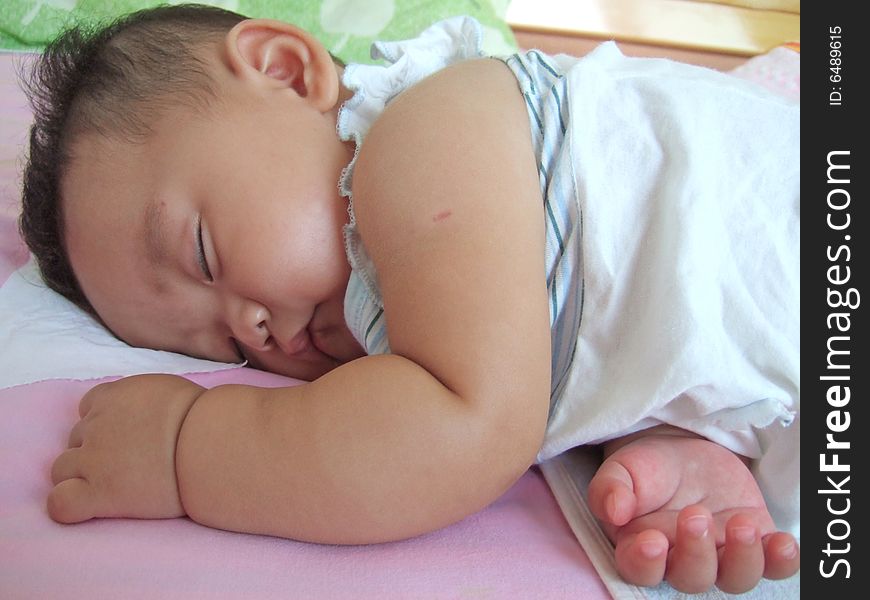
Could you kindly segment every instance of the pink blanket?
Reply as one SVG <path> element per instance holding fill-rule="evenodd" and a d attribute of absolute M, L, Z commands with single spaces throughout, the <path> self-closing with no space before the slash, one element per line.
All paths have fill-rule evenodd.
<path fill-rule="evenodd" d="M 446 529 L 403 542 L 363 547 L 321 546 L 268 537 L 230 533 L 202 527 L 185 518 L 163 521 L 97 520 L 73 526 L 59 525 L 48 518 L 44 501 L 51 487 L 49 472 L 53 458 L 65 448 L 69 430 L 77 420 L 77 401 L 96 381 L 54 380 L 0 389 L 0 598 L 130 599 L 139 598 L 570 598 L 598 599 L 610 596 L 572 533 L 537 468 L 529 471 L 503 496 L 486 509 Z M 27 258 L 16 229 L 21 144 L 25 139 L 29 115 L 15 81 L 12 56 L 0 54 L 0 286 Z M 244 367 L 206 375 L 191 375 L 191 379 L 207 386 L 230 382 L 270 385 L 287 384 L 289 380 Z"/>

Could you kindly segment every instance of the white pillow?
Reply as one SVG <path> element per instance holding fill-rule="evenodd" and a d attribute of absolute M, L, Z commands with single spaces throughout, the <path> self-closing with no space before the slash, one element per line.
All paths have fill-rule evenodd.
<path fill-rule="evenodd" d="M 241 366 L 192 358 L 181 354 L 132 347 L 119 340 L 89 315 L 58 294 L 46 287 L 32 258 L 28 263 L 10 275 L 0 289 L 0 389 L 51 379 L 75 379 L 80 380 L 158 372 L 173 374 L 216 371 Z"/>

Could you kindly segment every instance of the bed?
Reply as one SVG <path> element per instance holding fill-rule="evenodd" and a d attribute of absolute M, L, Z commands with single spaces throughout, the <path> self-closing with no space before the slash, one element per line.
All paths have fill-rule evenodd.
<path fill-rule="evenodd" d="M 590 454 L 579 453 L 530 470 L 507 492 L 487 508 L 448 528 L 406 541 L 372 546 L 343 547 L 306 544 L 283 539 L 212 530 L 182 518 L 164 521 L 96 520 L 69 527 L 48 519 L 44 501 L 51 487 L 49 468 L 55 456 L 65 447 L 69 429 L 77 420 L 77 402 L 91 386 L 120 375 L 154 370 L 182 373 L 206 387 L 231 382 L 270 386 L 293 384 L 292 380 L 240 366 L 211 364 L 159 353 L 127 353 L 108 335 L 56 299 L 40 285 L 16 230 L 21 156 L 30 116 L 15 73 L 27 61 L 27 52 L 62 22 L 66 2 L 20 2 L 4 3 L 2 46 L 17 52 L 0 51 L 0 406 L 4 413 L 0 427 L 0 598 L 585 598 L 664 598 L 676 595 L 667 585 L 647 591 L 620 582 L 614 573 L 611 550 L 584 506 L 583 481 L 592 466 Z M 313 11 L 306 2 L 254 3 L 260 15 L 290 19 L 283 11 L 294 12 L 301 27 L 318 28 L 335 54 L 351 60 L 365 60 L 371 37 L 407 38 L 434 19 L 469 11 L 485 25 L 491 51 L 502 54 L 517 44 L 503 18 L 506 3 L 398 1 L 365 3 L 368 12 L 340 11 L 344 3 L 325 1 Z M 799 93 L 799 60 L 794 52 L 779 48 L 751 61 L 741 58 L 739 73 L 795 98 Z M 782 584 L 763 585 L 747 598 L 798 597 L 799 577 Z M 91 2 L 96 12 L 127 3 Z M 245 12 L 245 0 L 216 3 Z M 714 590 L 709 597 L 726 597 Z M 91 351 L 80 352 L 84 342 Z"/>

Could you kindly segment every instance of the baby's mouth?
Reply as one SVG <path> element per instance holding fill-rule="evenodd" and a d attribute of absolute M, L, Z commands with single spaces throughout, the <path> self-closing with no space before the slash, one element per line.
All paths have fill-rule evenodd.
<path fill-rule="evenodd" d="M 314 348 L 311 335 L 306 324 L 306 327 L 300 330 L 295 336 L 285 343 L 273 337 L 281 350 L 290 357 L 298 357 L 308 353 L 308 351 Z"/>
<path fill-rule="evenodd" d="M 318 340 L 320 334 L 311 331 L 310 324 L 301 330 L 289 340 L 283 342 L 277 337 L 271 335 L 262 349 L 250 348 L 234 338 L 229 338 L 236 349 L 237 354 L 247 367 L 280 374 L 304 380 L 312 380 L 344 362 L 321 349 Z"/>

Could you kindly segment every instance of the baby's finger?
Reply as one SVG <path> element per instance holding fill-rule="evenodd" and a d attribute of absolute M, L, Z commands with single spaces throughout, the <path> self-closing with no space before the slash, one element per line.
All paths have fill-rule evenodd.
<path fill-rule="evenodd" d="M 665 571 L 669 544 L 664 534 L 659 531 L 651 529 L 635 534 L 627 535 L 620 539 L 616 547 L 615 557 L 618 571 L 621 577 L 630 583 L 640 586 L 656 586 L 662 581 Z"/>
<path fill-rule="evenodd" d="M 78 448 L 82 446 L 84 437 L 84 420 L 79 420 L 71 430 L 68 440 L 68 448 Z"/>
<path fill-rule="evenodd" d="M 697 593 L 709 590 L 716 580 L 718 565 L 718 556 L 715 544 L 715 536 L 712 530 L 712 518 L 708 510 L 700 505 L 694 505 L 681 510 L 677 520 L 677 531 L 675 544 L 669 556 L 666 579 L 675 589 L 688 593 Z"/>
<path fill-rule="evenodd" d="M 750 518 L 742 515 L 738 515 L 731 518 L 726 525 L 725 545 L 719 550 L 719 569 L 716 585 L 724 592 L 735 594 L 740 594 L 756 586 L 763 574 L 764 568 L 764 557 L 760 534 L 756 525 Z"/>
<path fill-rule="evenodd" d="M 65 480 L 75 478 L 79 478 L 83 477 L 82 464 L 82 450 L 79 448 L 71 448 L 60 454 L 55 460 L 51 469 L 51 479 L 53 484 L 56 485 Z"/>
<path fill-rule="evenodd" d="M 767 536 L 763 539 L 764 553 L 765 558 L 764 577 L 770 579 L 782 579 L 794 575 L 800 567 L 800 551 L 799 546 L 792 535 L 782 532 L 777 532 Z"/>
<path fill-rule="evenodd" d="M 83 396 L 79 403 L 78 410 L 80 418 L 84 418 L 90 411 L 94 401 L 97 394 L 96 389 L 100 386 L 96 386 L 93 388 Z"/>
<path fill-rule="evenodd" d="M 637 502 L 633 489 L 633 482 L 630 474 L 624 466 L 615 460 L 604 461 L 589 484 L 588 490 L 589 506 L 594 515 L 602 521 L 618 526 L 624 525 L 633 518 L 637 506 Z"/>
<path fill-rule="evenodd" d="M 49 516 L 54 520 L 61 523 L 76 523 L 88 520 L 94 517 L 93 502 L 91 496 L 91 488 L 86 480 L 79 478 L 73 478 L 62 481 L 54 487 L 47 499 L 47 508 Z"/>
<path fill-rule="evenodd" d="M 101 397 L 109 393 L 114 387 L 114 381 L 111 381 L 98 384 L 91 388 L 80 400 L 78 409 L 80 417 L 83 418 L 91 411 L 96 401 Z"/>

